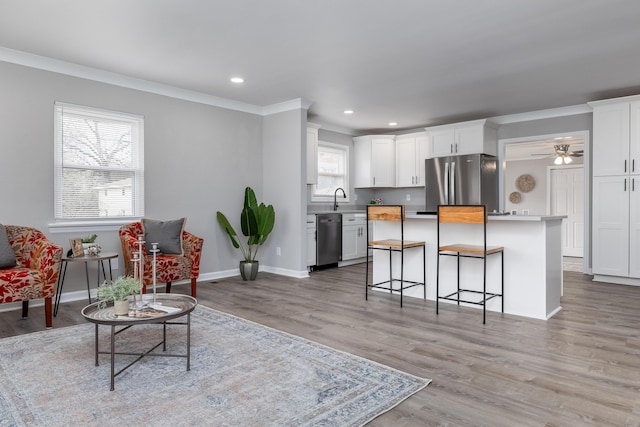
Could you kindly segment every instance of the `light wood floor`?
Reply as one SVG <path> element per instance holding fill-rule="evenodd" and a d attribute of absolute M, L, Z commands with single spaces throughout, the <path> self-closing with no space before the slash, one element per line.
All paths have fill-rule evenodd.
<path fill-rule="evenodd" d="M 432 380 L 432 384 L 372 422 L 371 426 L 485 425 L 490 426 L 640 426 L 640 287 L 596 283 L 580 273 L 565 272 L 565 288 L 561 312 L 547 322 L 491 312 L 487 314 L 487 324 L 482 326 L 480 310 L 442 303 L 440 315 L 436 316 L 434 302 L 408 298 L 401 310 L 397 298 L 377 292 L 364 300 L 364 264 L 353 266 L 314 272 L 310 279 L 295 279 L 264 273 L 254 282 L 242 282 L 239 277 L 199 284 L 198 299 L 201 304 L 273 327 Z M 44 329 L 43 308 L 33 307 L 28 319 L 20 319 L 20 311 L 0 313 L 0 338 Z M 79 313 L 86 301 L 62 304 L 53 327 L 61 327 L 84 322 Z M 188 286 L 174 286 L 174 291 L 188 293 Z"/>

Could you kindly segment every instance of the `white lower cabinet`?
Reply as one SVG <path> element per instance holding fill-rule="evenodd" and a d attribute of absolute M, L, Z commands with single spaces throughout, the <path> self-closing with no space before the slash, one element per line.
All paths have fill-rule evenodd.
<path fill-rule="evenodd" d="M 599 275 L 640 278 L 640 263 L 636 260 L 640 259 L 640 176 L 636 175 L 624 176 L 593 177 L 593 274 Z"/>
<path fill-rule="evenodd" d="M 367 251 L 366 214 L 361 213 L 342 214 L 342 222 L 343 226 L 342 231 L 342 261 L 366 257 L 365 256 Z"/>
<path fill-rule="evenodd" d="M 307 231 L 307 245 L 306 243 L 307 251 L 307 267 L 316 265 L 316 215 L 307 215 L 306 227 Z"/>

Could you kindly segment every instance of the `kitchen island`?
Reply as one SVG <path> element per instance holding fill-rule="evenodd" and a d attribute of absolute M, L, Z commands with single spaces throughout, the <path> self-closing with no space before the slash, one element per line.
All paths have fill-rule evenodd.
<path fill-rule="evenodd" d="M 562 220 L 565 216 L 506 215 L 502 216 L 490 216 L 487 226 L 487 244 L 504 246 L 504 312 L 511 314 L 546 320 L 561 310 L 560 301 L 563 286 L 562 263 Z M 437 216 L 406 213 L 405 239 L 426 241 L 427 299 L 436 300 Z M 482 229 L 468 224 L 443 224 L 441 230 L 441 244 L 461 242 L 479 245 L 482 240 Z M 460 260 L 460 287 L 482 290 L 482 260 L 465 258 Z M 440 296 L 456 291 L 456 257 L 440 257 Z M 405 280 L 421 280 L 422 268 L 419 251 L 405 252 Z M 500 260 L 497 256 L 487 258 L 487 292 L 500 290 Z M 378 282 L 388 278 L 388 257 L 378 251 L 374 251 L 375 260 L 373 270 L 374 280 Z M 377 222 L 374 226 L 373 233 L 376 240 L 390 238 L 397 230 L 397 223 Z M 495 298 L 487 303 L 487 311 L 500 311 L 501 299 Z M 405 296 L 422 298 L 422 288 L 407 289 Z M 394 261 L 394 272 L 399 273 L 399 261 Z M 441 304 L 450 303 L 442 300 Z"/>

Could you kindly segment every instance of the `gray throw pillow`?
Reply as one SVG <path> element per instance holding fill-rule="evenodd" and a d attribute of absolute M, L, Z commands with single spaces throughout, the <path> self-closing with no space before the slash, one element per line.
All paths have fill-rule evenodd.
<path fill-rule="evenodd" d="M 158 248 L 162 254 L 170 254 L 183 255 L 182 238 L 182 234 L 186 220 L 184 217 L 180 219 L 168 221 L 160 221 L 148 219 L 141 219 L 142 227 L 144 231 L 145 243 L 148 252 L 152 249 L 152 243 L 158 243 Z"/>
<path fill-rule="evenodd" d="M 5 227 L 0 223 L 0 268 L 10 268 L 16 266 L 17 262 L 12 248 L 9 242 Z"/>

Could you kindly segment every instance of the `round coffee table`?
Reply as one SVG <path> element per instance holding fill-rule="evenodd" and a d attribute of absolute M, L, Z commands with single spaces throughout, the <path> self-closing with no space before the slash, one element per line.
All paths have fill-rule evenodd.
<path fill-rule="evenodd" d="M 187 371 L 190 371 L 190 345 L 191 313 L 197 305 L 197 300 L 189 295 L 157 293 L 155 305 L 152 294 L 143 295 L 145 303 L 150 305 L 153 310 L 130 311 L 129 316 L 116 316 L 114 311 L 113 302 L 108 303 L 106 307 L 100 309 L 100 302 L 96 302 L 87 306 L 82 310 L 82 314 L 86 320 L 95 324 L 95 366 L 99 366 L 99 354 L 111 354 L 111 379 L 110 390 L 113 391 L 115 377 L 146 356 L 165 357 L 181 357 L 187 359 Z M 143 324 L 163 324 L 163 340 L 144 353 L 115 352 L 115 336 L 134 326 Z M 166 327 L 168 325 L 186 325 L 187 330 L 186 343 L 186 354 L 172 354 L 166 353 Z M 99 325 L 111 326 L 110 351 L 99 351 Z M 135 355 L 139 357 L 116 373 L 115 371 L 115 358 L 116 354 L 127 355 Z M 177 319 L 186 315 L 186 322 L 172 322 L 172 320 Z M 163 346 L 163 353 L 151 353 L 161 345 Z"/>

